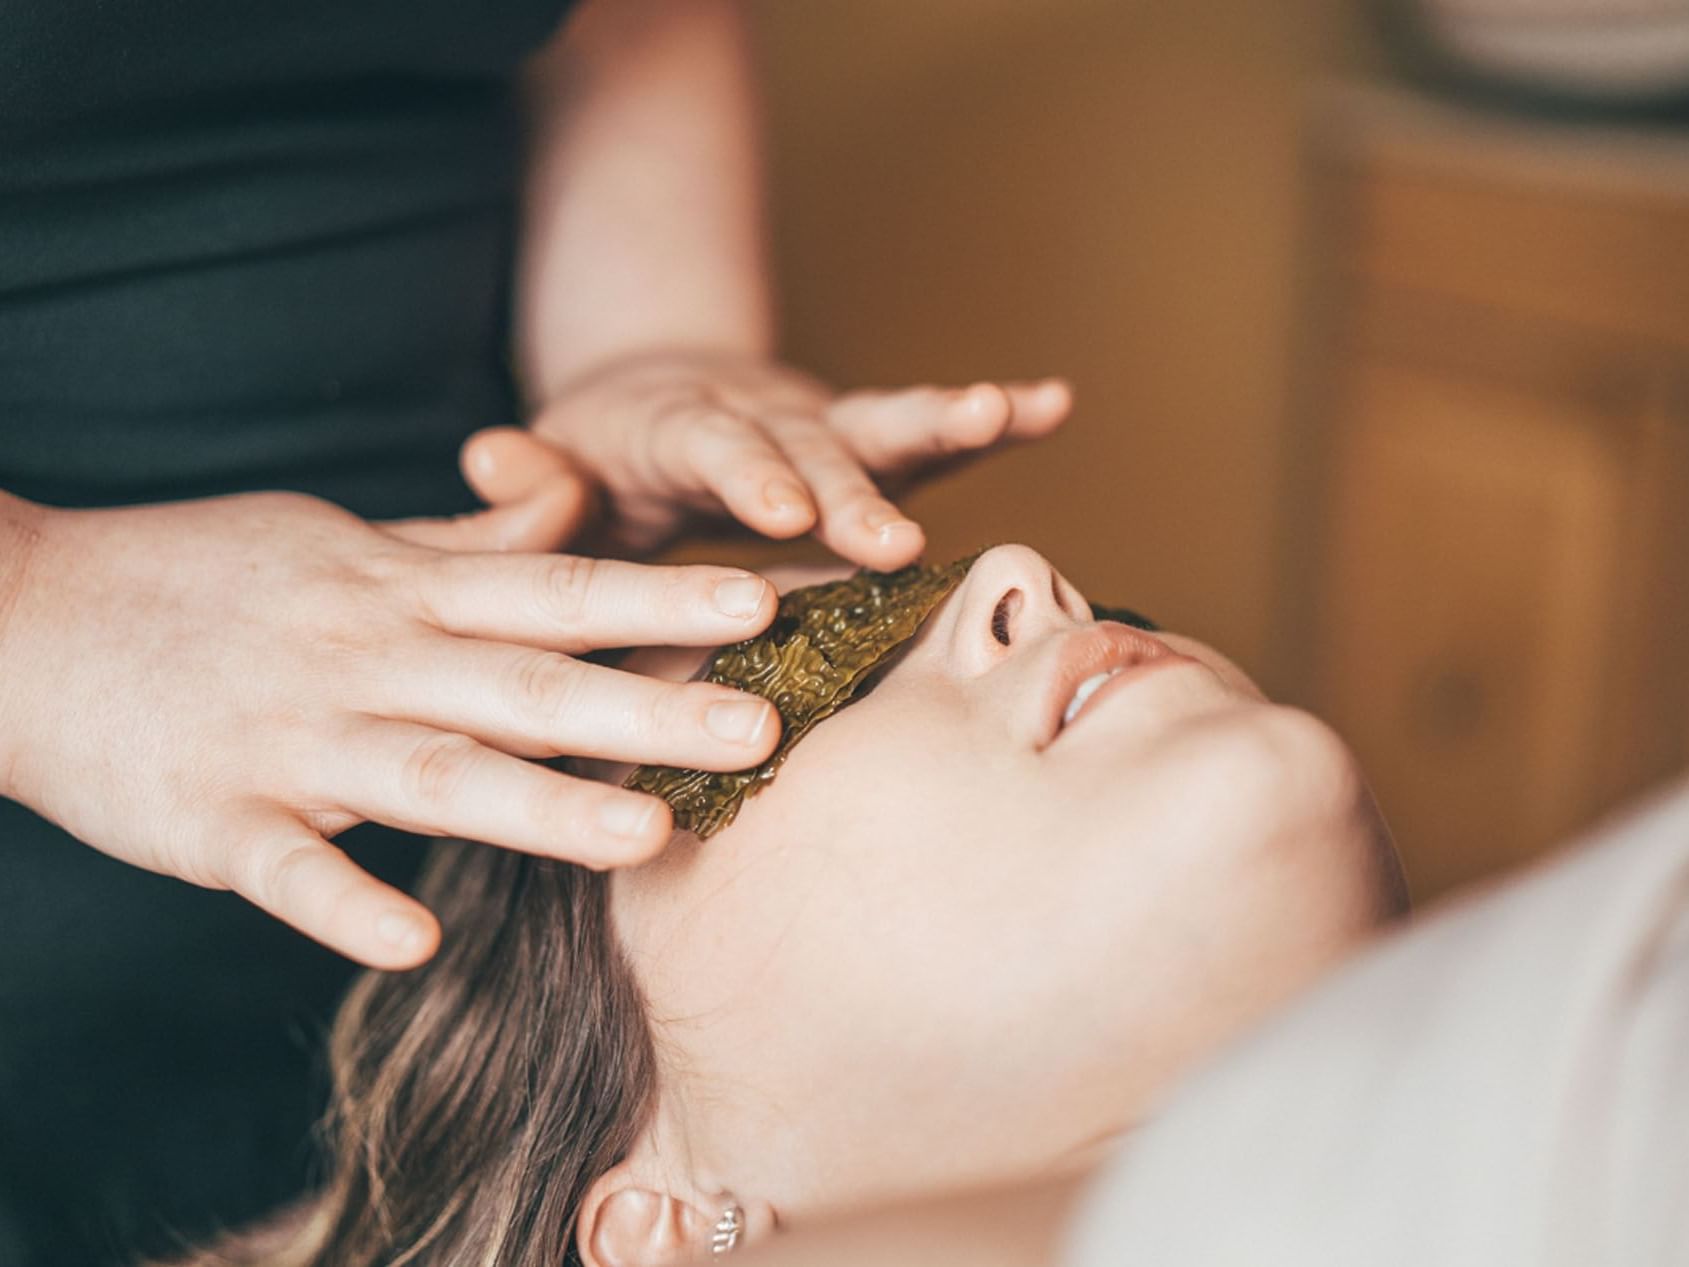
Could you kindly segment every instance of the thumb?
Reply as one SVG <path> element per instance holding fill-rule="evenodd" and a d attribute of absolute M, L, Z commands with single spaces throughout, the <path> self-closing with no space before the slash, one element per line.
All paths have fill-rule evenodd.
<path fill-rule="evenodd" d="M 455 517 L 390 521 L 380 525 L 388 533 L 410 543 L 436 549 L 464 553 L 495 552 L 545 553 L 559 550 L 579 530 L 591 510 L 591 490 L 577 475 L 552 475 L 523 498 Z"/>
<path fill-rule="evenodd" d="M 579 531 L 593 509 L 591 487 L 564 456 L 523 428 L 503 426 L 481 429 L 463 443 L 459 464 L 467 482 L 490 509 L 453 518 L 394 521 L 383 526 L 393 535 L 419 545 L 456 552 L 548 552 L 558 550 Z"/>
<path fill-rule="evenodd" d="M 483 501 L 494 506 L 521 499 L 534 492 L 549 479 L 557 476 L 582 477 L 566 456 L 523 427 L 501 426 L 482 429 L 469 437 L 460 449 L 460 467 L 466 481 Z"/>

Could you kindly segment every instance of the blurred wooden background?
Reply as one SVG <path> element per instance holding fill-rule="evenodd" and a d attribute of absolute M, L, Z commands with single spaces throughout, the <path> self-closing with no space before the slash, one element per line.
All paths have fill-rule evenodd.
<path fill-rule="evenodd" d="M 1657 676 L 1687 668 L 1660 640 L 1617 635 L 1662 613 L 1669 636 L 1681 629 L 1670 569 L 1688 571 L 1668 516 L 1637 525 L 1625 510 L 1639 496 L 1689 499 L 1670 477 L 1642 487 L 1649 454 L 1674 453 L 1669 426 L 1651 451 L 1582 424 L 1577 390 L 1508 390 L 1518 364 L 1562 365 L 1561 347 L 1590 348 L 1576 312 L 1518 310 L 1498 327 L 1491 294 L 1426 309 L 1420 281 L 1459 292 L 1468 269 L 1501 290 L 1571 252 L 1571 275 L 1604 276 L 1613 259 L 1588 234 L 1552 237 L 1542 253 L 1495 251 L 1565 217 L 1553 192 L 1524 199 L 1541 213 L 1516 223 L 1503 208 L 1452 252 L 1421 248 L 1467 213 L 1363 156 L 1453 151 L 1480 169 L 1501 151 L 1466 144 L 1462 125 L 1420 128 L 1402 145 L 1387 110 L 1351 125 L 1327 85 L 1388 80 L 1387 60 L 1358 0 L 1189 0 L 1175 5 L 1116 0 L 851 0 L 754 0 L 772 123 L 772 174 L 788 356 L 843 386 L 1063 374 L 1077 387 L 1077 417 L 1055 442 L 996 460 L 914 500 L 939 557 L 1005 539 L 1037 545 L 1095 598 L 1128 604 L 1225 649 L 1274 694 L 1317 707 L 1356 743 L 1393 821 L 1422 897 L 1521 859 L 1683 759 L 1689 691 Z M 1639 279 L 1594 290 L 1621 313 L 1653 292 Z M 1393 238 L 1379 239 L 1357 207 L 1386 207 Z M 1644 579 L 1619 556 L 1644 538 L 1652 551 Z M 1413 354 L 1378 349 L 1406 327 L 1422 347 Z M 1608 234 L 1652 243 L 1653 219 Z M 1383 303 L 1363 279 L 1397 268 Z M 1624 321 L 1608 320 L 1596 344 L 1610 349 Z M 1520 164 L 1501 160 L 1502 204 Z M 1657 270 L 1689 261 L 1642 250 Z"/>
<path fill-rule="evenodd" d="M 1307 256 L 1308 366 L 1292 463 L 1310 491 L 1294 501 L 1311 508 L 1285 557 L 1300 564 L 1281 595 L 1280 620 L 1303 650 L 1298 694 L 1335 723 L 1360 751 L 1422 892 L 1442 890 L 1538 852 L 1686 764 L 1689 740 L 1689 136 L 1674 128 L 1534 118 L 1378 87 L 1332 93 L 1324 102 L 1308 181 L 1319 246 Z"/>
<path fill-rule="evenodd" d="M 1303 103 L 1310 81 L 1355 59 L 1362 25 L 1342 0 L 1189 0 L 1175 5 L 1116 0 L 851 0 L 760 0 L 755 7 L 768 79 L 778 251 L 790 356 L 849 386 L 1063 373 L 1075 383 L 1079 405 L 1072 426 L 1050 445 L 1002 459 L 914 501 L 940 555 L 995 541 L 1024 540 L 1046 551 L 1082 588 L 1213 640 L 1255 673 L 1274 680 L 1271 623 L 1287 381 L 1295 331 Z"/>

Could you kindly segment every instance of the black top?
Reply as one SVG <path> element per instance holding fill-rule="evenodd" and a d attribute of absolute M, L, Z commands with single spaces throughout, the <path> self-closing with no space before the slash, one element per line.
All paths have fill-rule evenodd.
<path fill-rule="evenodd" d="M 289 487 L 321 492 L 374 515 L 468 503 L 452 459 L 467 430 L 511 419 L 513 399 L 504 365 L 514 146 L 511 73 L 519 58 L 557 28 L 566 0 L 0 0 L 0 488 L 54 504 L 138 501 L 246 488 Z"/>
<path fill-rule="evenodd" d="M 472 429 L 514 418 L 505 349 L 516 139 L 510 79 L 520 58 L 557 29 L 567 0 L 0 0 L 0 489 L 55 504 L 102 505 L 268 487 L 317 492 L 370 517 L 454 511 L 472 503 L 456 472 L 455 449 Z M 129 868 L 76 843 L 16 805 L 0 800 L 0 1266 L 120 1262 L 136 1247 L 155 1252 L 256 1214 L 293 1193 L 309 1174 L 308 1124 L 320 1107 L 320 1037 L 350 968 L 233 898 Z M 353 852 L 386 852 L 393 875 L 414 867 L 417 842 L 364 828 Z"/>

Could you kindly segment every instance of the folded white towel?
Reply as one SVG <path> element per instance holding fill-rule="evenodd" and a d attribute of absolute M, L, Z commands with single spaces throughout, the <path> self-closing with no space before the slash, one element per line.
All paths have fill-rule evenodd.
<path fill-rule="evenodd" d="M 1096 1186 L 1074 1232 L 1070 1267 L 1170 1264 L 1186 1267 L 1452 1267 L 1662 1267 L 1689 1263 L 1689 785 L 1531 872 L 1426 919 L 1368 954 L 1186 1084 Z"/>

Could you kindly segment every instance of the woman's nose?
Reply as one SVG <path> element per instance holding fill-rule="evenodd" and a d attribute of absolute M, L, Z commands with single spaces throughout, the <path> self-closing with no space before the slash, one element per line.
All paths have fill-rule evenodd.
<path fill-rule="evenodd" d="M 1027 546 L 1009 545 L 989 549 L 974 563 L 958 594 L 959 606 L 953 631 L 952 664 L 961 672 L 972 676 L 987 671 L 1012 653 L 1046 635 L 1088 617 L 1088 610 L 1048 560 Z"/>

